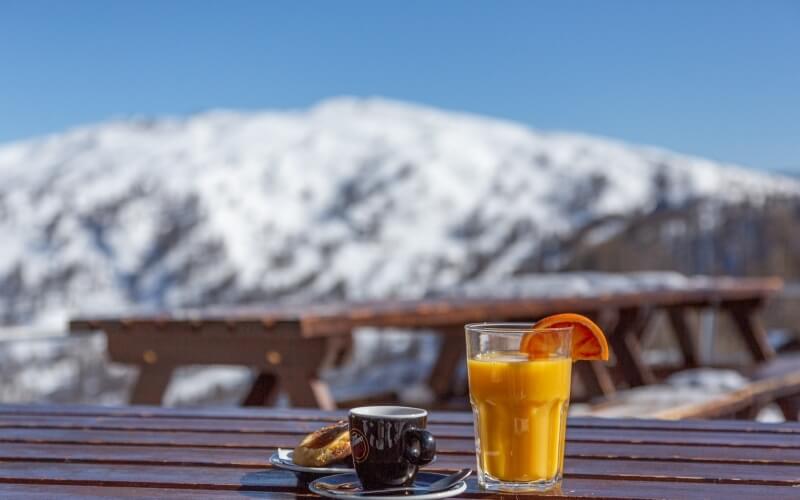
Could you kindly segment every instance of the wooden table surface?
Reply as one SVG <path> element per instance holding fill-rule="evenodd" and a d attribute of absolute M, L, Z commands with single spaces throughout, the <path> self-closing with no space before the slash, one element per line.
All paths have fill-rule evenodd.
<path fill-rule="evenodd" d="M 151 407 L 36 406 L 0 405 L 0 498 L 48 499 L 55 498 L 291 498 L 312 496 L 292 473 L 271 468 L 266 459 L 278 447 L 293 447 L 304 434 L 345 414 L 312 410 L 246 409 L 170 409 Z M 655 498 L 800 499 L 800 423 L 768 424 L 734 421 L 672 421 L 572 418 L 569 422 L 565 481 L 556 496 L 571 498 Z M 475 465 L 472 418 L 467 412 L 432 413 L 428 426 L 437 437 L 439 450 L 437 461 L 427 469 L 442 472 Z M 474 478 L 469 481 L 468 497 L 493 497 L 478 490 Z"/>

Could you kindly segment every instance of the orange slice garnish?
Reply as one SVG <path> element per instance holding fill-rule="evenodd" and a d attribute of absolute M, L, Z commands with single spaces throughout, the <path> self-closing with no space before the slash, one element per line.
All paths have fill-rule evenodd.
<path fill-rule="evenodd" d="M 559 328 L 572 327 L 572 334 L 571 357 L 575 360 L 608 360 L 609 352 L 607 341 L 601 327 L 585 316 L 573 313 L 563 313 L 546 317 L 534 324 L 533 329 Z M 537 333 L 526 334 L 523 338 L 520 345 L 520 351 L 525 352 L 533 359 L 540 358 L 546 358 L 556 351 L 561 344 L 558 332 L 541 332 Z"/>

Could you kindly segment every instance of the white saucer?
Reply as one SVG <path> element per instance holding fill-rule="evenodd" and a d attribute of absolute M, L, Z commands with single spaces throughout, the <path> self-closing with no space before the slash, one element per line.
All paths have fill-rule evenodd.
<path fill-rule="evenodd" d="M 354 468 L 343 466 L 319 467 L 310 467 L 298 465 L 293 462 L 293 450 L 283 449 L 279 448 L 276 452 L 271 455 L 268 462 L 275 467 L 299 473 L 315 474 L 319 475 L 328 474 L 334 474 L 355 473 Z"/>
<path fill-rule="evenodd" d="M 359 486 L 351 490 L 340 491 L 319 487 L 320 482 L 333 485 L 348 483 L 355 483 L 360 485 L 357 475 L 353 473 L 345 473 L 316 479 L 309 484 L 309 488 L 312 492 L 325 497 L 347 500 L 362 499 L 367 498 L 371 500 L 394 500 L 404 498 L 413 498 L 419 500 L 434 500 L 452 497 L 464 492 L 467 488 L 466 482 L 461 481 L 444 490 L 431 493 L 405 492 L 396 494 L 376 495 L 358 495 L 365 491 Z M 413 485 L 420 486 L 426 486 L 448 475 L 444 474 L 419 471 Z"/>

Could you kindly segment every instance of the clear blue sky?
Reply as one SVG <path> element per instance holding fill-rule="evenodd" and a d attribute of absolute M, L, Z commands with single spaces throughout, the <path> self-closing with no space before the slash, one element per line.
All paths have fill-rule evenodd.
<path fill-rule="evenodd" d="M 71 1 L 5 0 L 0 9 L 0 142 L 62 130 L 75 125 L 129 115 L 185 114 L 220 107 L 250 109 L 303 107 L 326 97 L 338 95 L 378 95 L 512 119 L 538 128 L 582 131 L 763 168 L 800 171 L 800 1 L 460 1 L 289 1 Z"/>

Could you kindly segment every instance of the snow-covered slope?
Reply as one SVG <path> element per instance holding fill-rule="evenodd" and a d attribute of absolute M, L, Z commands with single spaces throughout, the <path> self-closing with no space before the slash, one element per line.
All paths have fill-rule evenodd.
<path fill-rule="evenodd" d="M 489 282 L 511 274 L 536 252 L 544 238 L 570 233 L 598 216 L 651 210 L 658 205 L 683 203 L 686 199 L 709 198 L 725 202 L 761 198 L 775 193 L 800 194 L 800 182 L 683 156 L 579 135 L 540 133 L 512 123 L 378 99 L 339 98 L 296 112 L 210 112 L 183 119 L 130 120 L 99 124 L 48 137 L 0 146 L 0 323 L 62 321 L 66 311 L 127 305 L 173 306 L 267 300 L 409 296 L 478 280 Z"/>

